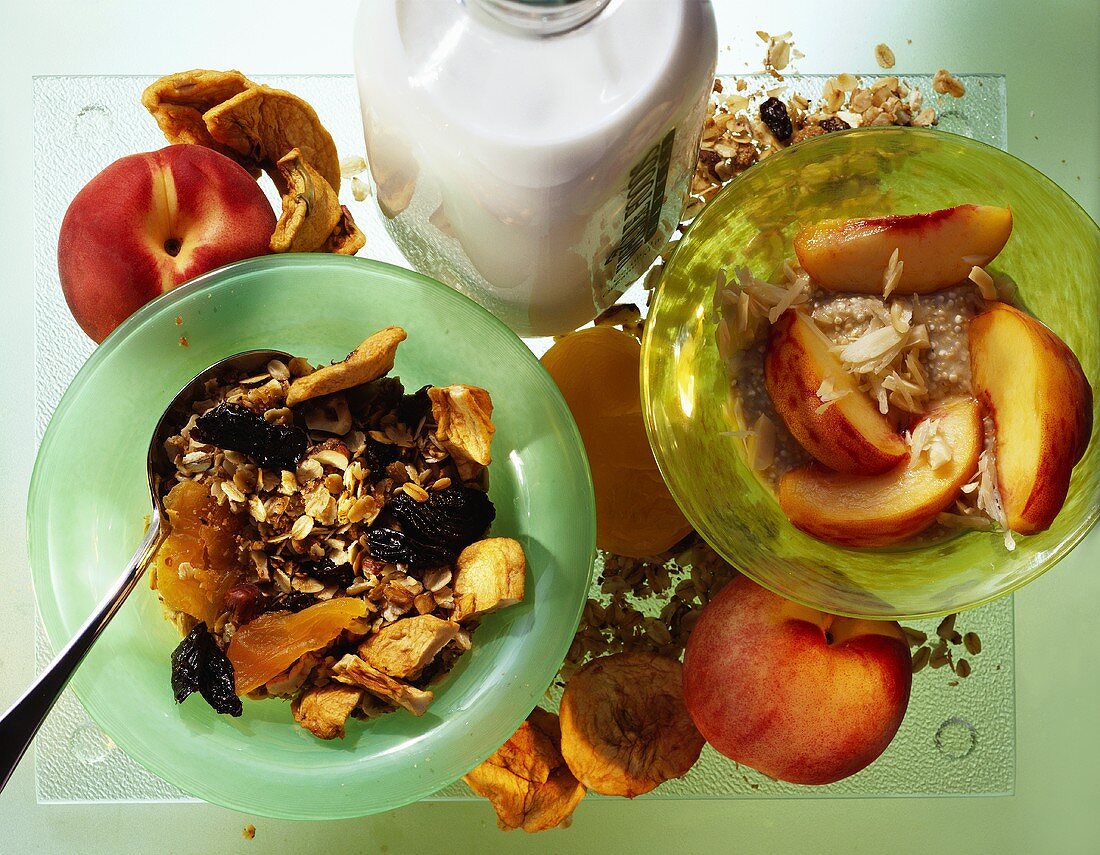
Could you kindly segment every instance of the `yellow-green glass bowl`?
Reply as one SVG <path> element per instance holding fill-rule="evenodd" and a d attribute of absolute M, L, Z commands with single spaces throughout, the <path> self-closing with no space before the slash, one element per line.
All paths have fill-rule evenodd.
<path fill-rule="evenodd" d="M 773 495 L 746 466 L 740 440 L 721 433 L 742 428 L 731 419 L 729 382 L 717 349 L 712 301 L 717 269 L 743 265 L 770 276 L 785 258 L 793 256 L 792 240 L 800 225 L 820 219 L 928 211 L 970 202 L 1012 207 L 1014 234 L 990 268 L 1010 274 L 1018 285 L 1018 302 L 1063 338 L 1079 358 L 1093 389 L 1100 389 L 1100 231 L 1087 214 L 1057 185 L 1023 162 L 989 145 L 942 132 L 911 128 L 874 128 L 829 134 L 787 149 L 755 166 L 727 186 L 697 218 L 667 264 L 647 322 L 642 361 L 643 404 L 655 457 L 677 502 L 704 539 L 739 570 L 780 595 L 837 614 L 883 619 L 947 614 L 988 602 L 1033 580 L 1070 552 L 1100 515 L 1100 448 L 1095 429 L 1087 453 L 1074 470 L 1066 504 L 1048 532 L 1017 539 L 1016 550 L 1007 551 L 1000 533 L 972 531 L 932 545 L 876 550 L 841 548 L 814 539 L 791 526 Z M 1100 397 L 1094 397 L 1093 426 L 1100 425 Z"/>

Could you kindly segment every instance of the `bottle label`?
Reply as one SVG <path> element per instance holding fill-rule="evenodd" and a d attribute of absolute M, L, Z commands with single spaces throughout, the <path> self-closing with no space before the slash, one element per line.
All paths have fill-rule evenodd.
<path fill-rule="evenodd" d="M 654 234 L 658 228 L 676 129 L 672 128 L 663 139 L 654 145 L 632 169 L 629 176 L 622 236 L 617 248 L 609 260 L 615 259 L 615 274 L 622 272 L 631 262 L 635 254 Z"/>

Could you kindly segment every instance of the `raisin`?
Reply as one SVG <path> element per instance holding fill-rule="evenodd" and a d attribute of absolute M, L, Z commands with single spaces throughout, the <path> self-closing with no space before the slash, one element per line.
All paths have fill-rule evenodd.
<path fill-rule="evenodd" d="M 368 437 L 361 455 L 366 466 L 372 476 L 380 477 L 389 465 L 399 460 L 401 449 L 397 445 L 378 442 L 372 438 Z"/>
<path fill-rule="evenodd" d="M 837 117 L 831 117 L 821 121 L 820 126 L 826 133 L 850 129 L 851 126 L 845 121 Z"/>
<path fill-rule="evenodd" d="M 306 451 L 308 440 L 306 433 L 298 427 L 269 423 L 261 416 L 235 404 L 223 402 L 199 417 L 192 431 L 192 436 L 202 442 L 224 449 L 240 452 L 252 458 L 260 467 L 284 470 L 293 470 Z"/>
<path fill-rule="evenodd" d="M 424 385 L 413 394 L 402 396 L 396 408 L 396 414 L 399 421 L 403 423 L 411 429 L 415 430 L 421 420 L 431 412 L 431 400 L 428 394 L 431 385 Z"/>
<path fill-rule="evenodd" d="M 785 104 L 777 98 L 772 97 L 765 100 L 760 107 L 760 117 L 775 137 L 781 141 L 789 140 L 793 132 L 793 126 Z"/>
<path fill-rule="evenodd" d="M 235 677 L 232 664 L 217 644 L 205 622 L 199 622 L 180 643 L 171 656 L 172 669 L 171 682 L 176 703 L 181 703 L 193 692 L 198 691 L 205 701 L 219 714 L 228 714 L 238 718 L 244 710 L 235 689 Z"/>
<path fill-rule="evenodd" d="M 403 492 L 392 497 L 388 509 L 401 526 L 413 567 L 429 567 L 452 563 L 466 546 L 483 536 L 495 517 L 495 509 L 485 492 L 463 486 L 453 486 L 444 490 L 432 492 L 427 502 L 419 502 Z"/>
<path fill-rule="evenodd" d="M 299 612 L 319 602 L 314 595 L 301 591 L 291 591 L 274 599 L 270 604 L 267 611 L 288 611 L 294 613 Z"/>
<path fill-rule="evenodd" d="M 317 561 L 301 564 L 301 570 L 317 580 L 327 585 L 334 584 L 342 588 L 348 587 L 354 579 L 354 571 L 350 563 L 345 563 L 337 565 L 330 559 L 326 557 Z"/>
<path fill-rule="evenodd" d="M 256 618 L 266 610 L 267 598 L 256 584 L 248 583 L 233 586 L 227 591 L 224 601 L 224 608 L 228 612 L 233 623 L 239 627 Z"/>

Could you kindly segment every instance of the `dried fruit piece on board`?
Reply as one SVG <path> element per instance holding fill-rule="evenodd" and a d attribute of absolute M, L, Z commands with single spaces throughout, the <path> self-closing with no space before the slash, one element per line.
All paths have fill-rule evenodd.
<path fill-rule="evenodd" d="M 236 150 L 220 143 L 212 137 L 203 118 L 203 113 L 256 85 L 237 70 L 221 71 L 195 69 L 165 76 L 151 84 L 143 91 L 141 100 L 144 107 L 152 114 L 168 141 L 173 144 L 197 144 L 217 151 L 233 159 L 249 170 L 253 177 L 258 177 L 261 171 L 255 162 L 243 156 Z"/>
<path fill-rule="evenodd" d="M 362 696 L 362 689 L 336 682 L 309 689 L 291 703 L 292 714 L 297 722 L 321 739 L 345 738 L 345 721 L 359 703 Z"/>
<path fill-rule="evenodd" d="M 565 763 L 560 751 L 561 734 L 557 716 L 537 707 L 507 742 L 483 763 L 464 776 L 464 781 L 478 794 L 490 800 L 497 814 L 499 827 L 503 830 L 521 828 L 529 833 L 556 827 L 567 821 L 586 793 L 585 787 L 577 781 Z"/>
<path fill-rule="evenodd" d="M 176 703 L 182 703 L 193 691 L 199 691 L 204 700 L 219 714 L 228 714 L 238 718 L 243 712 L 242 704 L 235 691 L 234 669 L 227 657 L 218 646 L 205 622 L 199 622 L 178 645 L 171 657 L 172 668 L 171 681 Z"/>
<path fill-rule="evenodd" d="M 568 680 L 561 701 L 562 753 L 574 775 L 589 788 L 599 793 L 632 798 L 650 791 L 665 781 L 685 775 L 698 759 L 704 742 L 686 710 L 682 688 L 682 665 L 675 659 L 648 653 L 621 653 L 592 660 Z"/>
<path fill-rule="evenodd" d="M 436 437 L 440 443 L 452 456 L 463 480 L 469 481 L 477 477 L 485 466 L 491 462 L 490 448 L 495 429 L 491 419 L 493 408 L 489 393 L 481 388 L 464 385 L 454 385 L 446 387 L 433 387 L 428 390 L 433 416 L 437 424 Z"/>
<path fill-rule="evenodd" d="M 331 136 L 321 123 L 315 110 L 304 100 L 290 92 L 258 85 L 250 88 L 208 110 L 202 117 L 212 138 L 268 173 L 282 195 L 287 191 L 286 181 L 276 166 L 278 160 L 295 148 L 299 149 L 303 158 L 312 165 L 334 190 L 338 190 L 340 183 L 339 157 Z"/>
<path fill-rule="evenodd" d="M 291 384 L 286 401 L 288 407 L 293 407 L 307 400 L 352 388 L 379 378 L 392 370 L 398 345 L 408 337 L 405 330 L 400 327 L 392 326 L 375 333 L 364 341 L 342 361 L 319 369 L 310 374 L 298 378 Z"/>
<path fill-rule="evenodd" d="M 329 238 L 342 216 L 341 208 L 335 191 L 313 166 L 304 160 L 298 148 L 294 148 L 277 161 L 277 168 L 287 187 L 282 196 L 282 211 L 269 245 L 273 252 L 311 252 L 319 249 Z"/>
<path fill-rule="evenodd" d="M 455 601 L 454 620 L 463 621 L 523 601 L 525 586 L 526 564 L 522 546 L 512 538 L 487 538 L 476 542 L 465 548 L 458 557 L 453 580 L 453 589 Z"/>

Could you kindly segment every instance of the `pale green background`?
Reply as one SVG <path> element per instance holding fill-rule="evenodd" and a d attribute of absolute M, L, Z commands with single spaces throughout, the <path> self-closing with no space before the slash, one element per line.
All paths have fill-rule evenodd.
<path fill-rule="evenodd" d="M 724 852 L 1068 853 L 1100 851 L 1100 683 L 1093 631 L 1100 602 L 1100 567 L 1087 565 L 1080 551 L 1016 597 L 1017 734 L 1017 791 L 1015 797 L 987 798 L 677 802 L 589 801 L 580 806 L 572 829 L 529 837 L 498 834 L 487 804 L 425 804 L 364 820 L 304 825 L 256 819 L 257 837 L 250 843 L 239 836 L 249 817 L 206 805 L 38 806 L 34 800 L 32 763 L 26 762 L 0 797 L 0 853 L 446 852 L 456 854 L 501 851 L 585 853 Z M 0 230 L 2 321 L 0 328 L 0 527 L 0 708 L 6 707 L 32 675 L 34 610 L 24 546 L 24 503 L 33 455 L 31 229 L 31 74 L 161 73 L 192 67 L 239 67 L 250 73 L 348 73 L 354 0 L 287 2 L 88 0 L 0 0 L 0 68 L 3 82 Z M 952 0 L 849 2 L 717 0 L 723 71 L 758 70 L 761 51 L 754 30 L 794 31 L 802 72 L 874 71 L 872 47 L 881 40 L 895 48 L 899 72 L 936 70 L 1005 72 L 1008 76 L 1010 150 L 1043 170 L 1075 196 L 1095 219 L 1100 215 L 1100 4 L 1092 0 Z M 1100 555 L 1100 536 L 1094 531 L 1086 549 Z M 309 14 L 326 6 L 330 10 L 311 28 Z"/>

